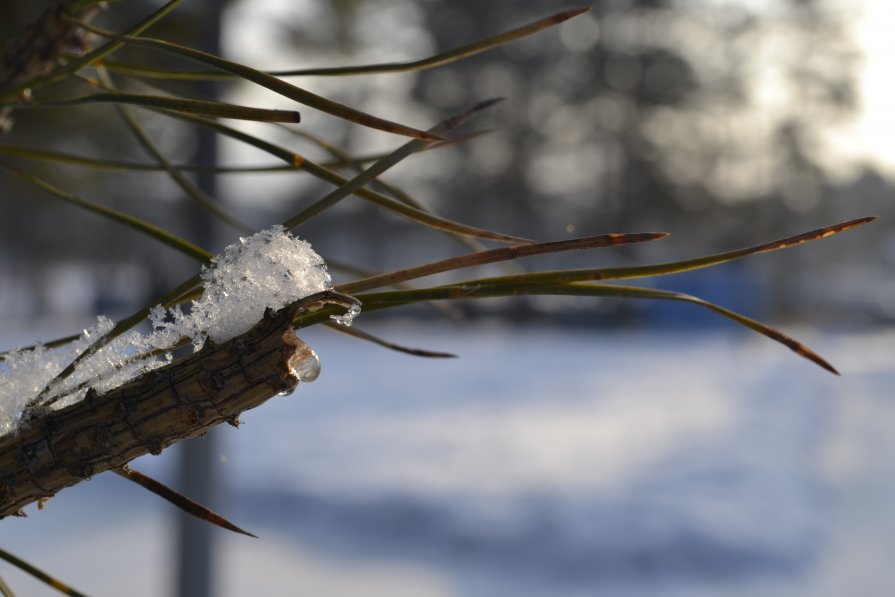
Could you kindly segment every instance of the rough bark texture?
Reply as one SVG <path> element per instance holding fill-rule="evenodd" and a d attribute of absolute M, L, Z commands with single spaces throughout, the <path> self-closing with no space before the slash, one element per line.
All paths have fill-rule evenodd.
<path fill-rule="evenodd" d="M 53 496 L 58 491 L 106 470 L 117 468 L 146 453 L 157 454 L 175 442 L 202 434 L 215 425 L 225 422 L 236 424 L 239 413 L 258 406 L 276 394 L 292 391 L 298 383 L 290 365 L 291 360 L 304 358 L 310 349 L 295 336 L 291 323 L 294 310 L 287 308 L 272 314 L 268 313 L 261 322 L 244 334 L 222 344 L 207 343 L 200 352 L 144 375 L 129 384 L 101 396 L 90 391 L 84 400 L 63 409 L 44 413 L 18 434 L 0 437 L 0 518 L 18 514 L 27 504 Z"/>
<path fill-rule="evenodd" d="M 68 10 L 64 4 L 60 3 L 46 8 L 34 23 L 29 24 L 22 35 L 8 42 L 0 66 L 0 91 L 19 82 L 47 74 L 57 65 L 64 52 L 71 50 L 78 51 L 83 50 L 85 33 L 83 29 L 68 22 L 65 17 L 69 15 L 89 23 L 99 10 L 95 9 L 73 13 Z"/>

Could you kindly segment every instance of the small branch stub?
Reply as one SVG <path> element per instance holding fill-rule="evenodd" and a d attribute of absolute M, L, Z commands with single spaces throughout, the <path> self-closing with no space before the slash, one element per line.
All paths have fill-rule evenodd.
<path fill-rule="evenodd" d="M 220 344 L 210 342 L 199 352 L 142 376 L 130 383 L 103 395 L 90 391 L 84 400 L 58 410 L 45 410 L 33 417 L 26 429 L 0 438 L 0 518 L 20 514 L 23 506 L 52 496 L 60 490 L 107 470 L 120 468 L 133 459 L 148 453 L 157 454 L 175 442 L 203 434 L 215 425 L 236 420 L 240 413 L 258 406 L 274 396 L 292 391 L 301 380 L 295 364 L 305 362 L 313 351 L 295 336 L 292 325 L 295 309 L 291 306 L 268 314 L 247 332 Z"/>

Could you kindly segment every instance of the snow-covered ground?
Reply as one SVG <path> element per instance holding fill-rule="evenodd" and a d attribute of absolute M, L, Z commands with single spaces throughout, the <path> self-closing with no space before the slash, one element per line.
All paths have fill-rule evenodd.
<path fill-rule="evenodd" d="M 895 399 L 895 333 L 797 333 L 845 374 L 838 379 L 762 337 L 728 330 L 697 333 L 566 331 L 459 326 L 453 329 L 416 323 L 379 330 L 394 341 L 461 354 L 459 360 L 426 362 L 316 329 L 301 335 L 320 355 L 324 370 L 319 380 L 244 416 L 243 428 L 222 430 L 220 462 L 229 488 L 218 509 L 262 538 L 257 540 L 220 532 L 217 595 L 503 596 L 668 595 L 800 596 L 887 595 L 895 579 Z M 24 520 L 0 521 L 0 545 L 38 564 L 91 595 L 167 595 L 176 551 L 171 544 L 174 527 L 169 506 L 119 477 L 104 475 L 64 492 Z M 135 468 L 171 481 L 177 452 L 138 460 Z M 22 595 L 55 595 L 0 563 L 0 574 Z"/>

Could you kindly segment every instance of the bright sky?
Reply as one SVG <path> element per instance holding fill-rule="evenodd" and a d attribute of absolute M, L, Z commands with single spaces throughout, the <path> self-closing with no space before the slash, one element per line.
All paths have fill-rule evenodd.
<path fill-rule="evenodd" d="M 864 0 L 864 15 L 858 27 L 857 40 L 863 48 L 865 55 L 861 88 L 863 112 L 856 134 L 856 140 L 863 148 L 864 152 L 891 175 L 895 175 L 895 3 L 884 0 Z"/>
<path fill-rule="evenodd" d="M 839 152 L 844 160 L 868 161 L 877 166 L 891 178 L 895 178 L 895 2 L 888 0 L 824 0 L 826 5 L 857 18 L 852 30 L 853 40 L 863 54 L 863 63 L 858 67 L 860 106 L 859 113 L 853 125 L 841 127 L 830 135 L 832 153 Z M 712 2 L 737 4 L 742 3 L 762 11 L 768 11 L 776 6 L 776 0 L 708 0 Z M 851 167 L 845 166 L 843 173 L 849 172 Z"/>

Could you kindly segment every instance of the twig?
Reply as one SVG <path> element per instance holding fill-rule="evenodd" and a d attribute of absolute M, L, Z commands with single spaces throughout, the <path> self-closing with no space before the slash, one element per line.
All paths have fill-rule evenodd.
<path fill-rule="evenodd" d="M 294 335 L 292 322 L 297 313 L 309 307 L 303 299 L 275 313 L 268 312 L 262 320 L 246 333 L 221 344 L 210 342 L 199 352 L 142 376 L 130 383 L 104 395 L 89 391 L 83 400 L 60 410 L 38 409 L 30 411 L 24 429 L 17 434 L 0 438 L 0 518 L 21 513 L 23 507 L 38 500 L 49 498 L 60 490 L 107 470 L 120 468 L 135 458 L 148 453 L 158 454 L 166 447 L 178 441 L 203 434 L 212 427 L 224 422 L 235 424 L 240 413 L 260 405 L 275 395 L 293 391 L 299 381 L 292 369 L 298 364 L 308 347 Z"/>

